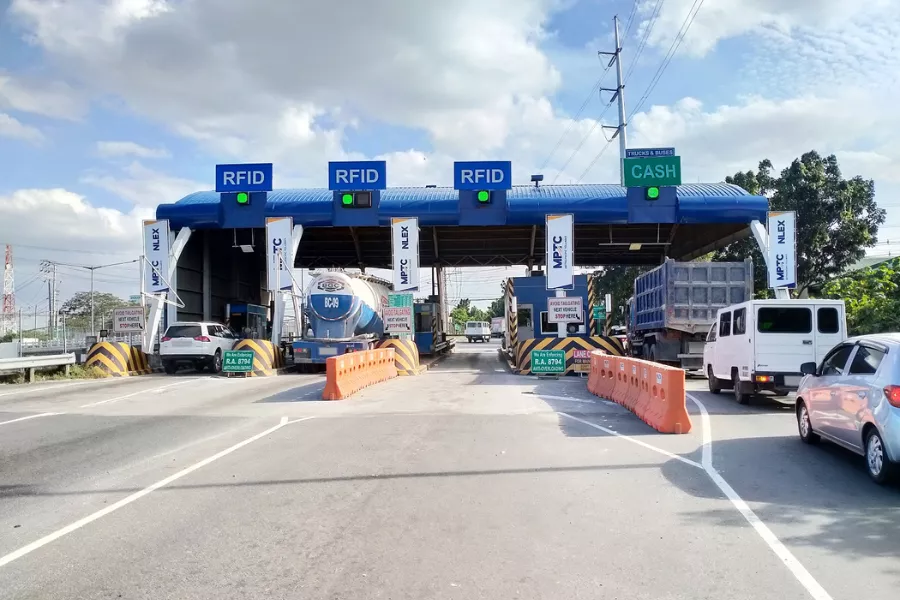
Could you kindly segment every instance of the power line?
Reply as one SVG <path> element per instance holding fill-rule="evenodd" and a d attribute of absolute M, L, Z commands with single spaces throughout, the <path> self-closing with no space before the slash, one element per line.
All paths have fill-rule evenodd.
<path fill-rule="evenodd" d="M 647 29 L 645 30 L 635 55 L 629 68 L 625 76 L 625 82 L 628 81 L 636 66 L 640 57 L 646 46 L 650 35 L 661 11 L 662 6 L 665 0 L 657 0 L 648 23 Z"/>

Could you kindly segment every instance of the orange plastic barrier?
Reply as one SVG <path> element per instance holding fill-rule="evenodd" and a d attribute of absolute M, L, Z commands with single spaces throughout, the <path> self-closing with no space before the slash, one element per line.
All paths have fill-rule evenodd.
<path fill-rule="evenodd" d="M 326 362 L 326 382 L 322 396 L 322 400 L 337 400 L 344 399 L 356 392 L 366 387 L 398 376 L 393 349 L 386 348 L 346 354 L 328 358 Z"/>
<path fill-rule="evenodd" d="M 688 433 L 692 426 L 686 406 L 685 375 L 682 369 L 633 358 L 604 356 L 598 352 L 592 354 L 588 388 L 593 394 L 613 401 L 627 408 L 650 426 L 663 433 Z"/>

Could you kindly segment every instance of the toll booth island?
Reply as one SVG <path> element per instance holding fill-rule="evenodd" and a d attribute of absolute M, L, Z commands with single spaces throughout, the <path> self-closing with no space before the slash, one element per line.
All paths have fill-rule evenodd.
<path fill-rule="evenodd" d="M 622 347 L 591 326 L 602 300 L 583 275 L 575 275 L 575 266 L 660 264 L 667 258 L 690 260 L 750 234 L 750 225 L 765 218 L 769 201 L 729 184 L 680 184 L 680 165 L 642 169 L 642 187 L 595 184 L 553 186 L 540 184 L 541 176 L 532 177 L 533 185 L 513 185 L 512 165 L 509 161 L 454 162 L 453 187 L 387 188 L 387 169 L 384 161 L 328 162 L 329 189 L 273 189 L 273 165 L 217 165 L 215 191 L 198 192 L 157 208 L 157 220 L 145 223 L 146 283 L 152 311 L 143 345 L 149 349 L 165 320 L 224 320 L 232 315 L 227 302 L 266 307 L 270 341 L 280 345 L 287 303 L 293 304 L 295 316 L 303 313 L 300 286 L 293 274 L 293 268 L 340 270 L 382 268 L 393 272 L 383 297 L 367 302 L 328 292 L 314 299 L 307 288 L 307 318 L 321 322 L 320 333 L 303 331 L 293 347 L 301 355 L 326 357 L 330 347 L 360 341 L 367 347 L 386 339 L 407 340 L 416 354 L 439 351 L 448 345 L 449 312 L 443 274 L 444 268 L 525 265 L 530 275 L 506 282 L 506 331 L 504 342 L 516 369 L 528 374 L 531 350 L 557 347 L 566 353 L 567 371 L 575 371 L 585 352 L 597 348 L 618 354 Z M 432 290 L 419 288 L 419 269 L 432 269 Z M 352 311 L 358 300 L 359 314 L 352 326 L 334 327 Z M 661 186 L 647 185 L 659 170 Z M 169 243 L 153 244 L 152 231 Z M 629 160 L 660 161 L 654 156 Z M 670 179 L 674 167 L 679 180 Z"/>

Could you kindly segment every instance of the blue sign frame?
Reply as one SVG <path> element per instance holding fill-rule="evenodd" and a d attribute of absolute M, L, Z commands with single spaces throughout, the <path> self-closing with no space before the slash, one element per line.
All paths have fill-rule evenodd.
<path fill-rule="evenodd" d="M 328 165 L 328 190 L 333 191 L 373 191 L 386 189 L 386 161 L 330 161 Z"/>
<path fill-rule="evenodd" d="M 637 158 L 660 157 L 670 157 L 675 156 L 675 148 L 634 148 L 632 149 L 626 149 L 626 154 L 625 158 Z"/>
<path fill-rule="evenodd" d="M 454 162 L 454 189 L 458 190 L 475 191 L 483 190 L 490 191 L 511 190 L 512 183 L 511 161 L 466 161 L 462 162 Z"/>
<path fill-rule="evenodd" d="M 243 192 L 268 192 L 273 190 L 273 163 L 252 163 L 250 164 L 216 164 L 216 184 L 215 191 L 220 193 Z"/>

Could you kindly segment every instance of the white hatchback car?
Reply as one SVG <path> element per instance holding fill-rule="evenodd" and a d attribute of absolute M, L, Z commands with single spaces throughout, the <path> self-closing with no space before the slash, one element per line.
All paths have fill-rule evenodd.
<path fill-rule="evenodd" d="M 198 372 L 207 368 L 216 374 L 221 371 L 224 352 L 233 348 L 238 338 L 223 324 L 207 322 L 177 322 L 168 327 L 161 341 L 160 355 L 166 373 L 174 375 L 180 363 L 190 363 Z"/>

